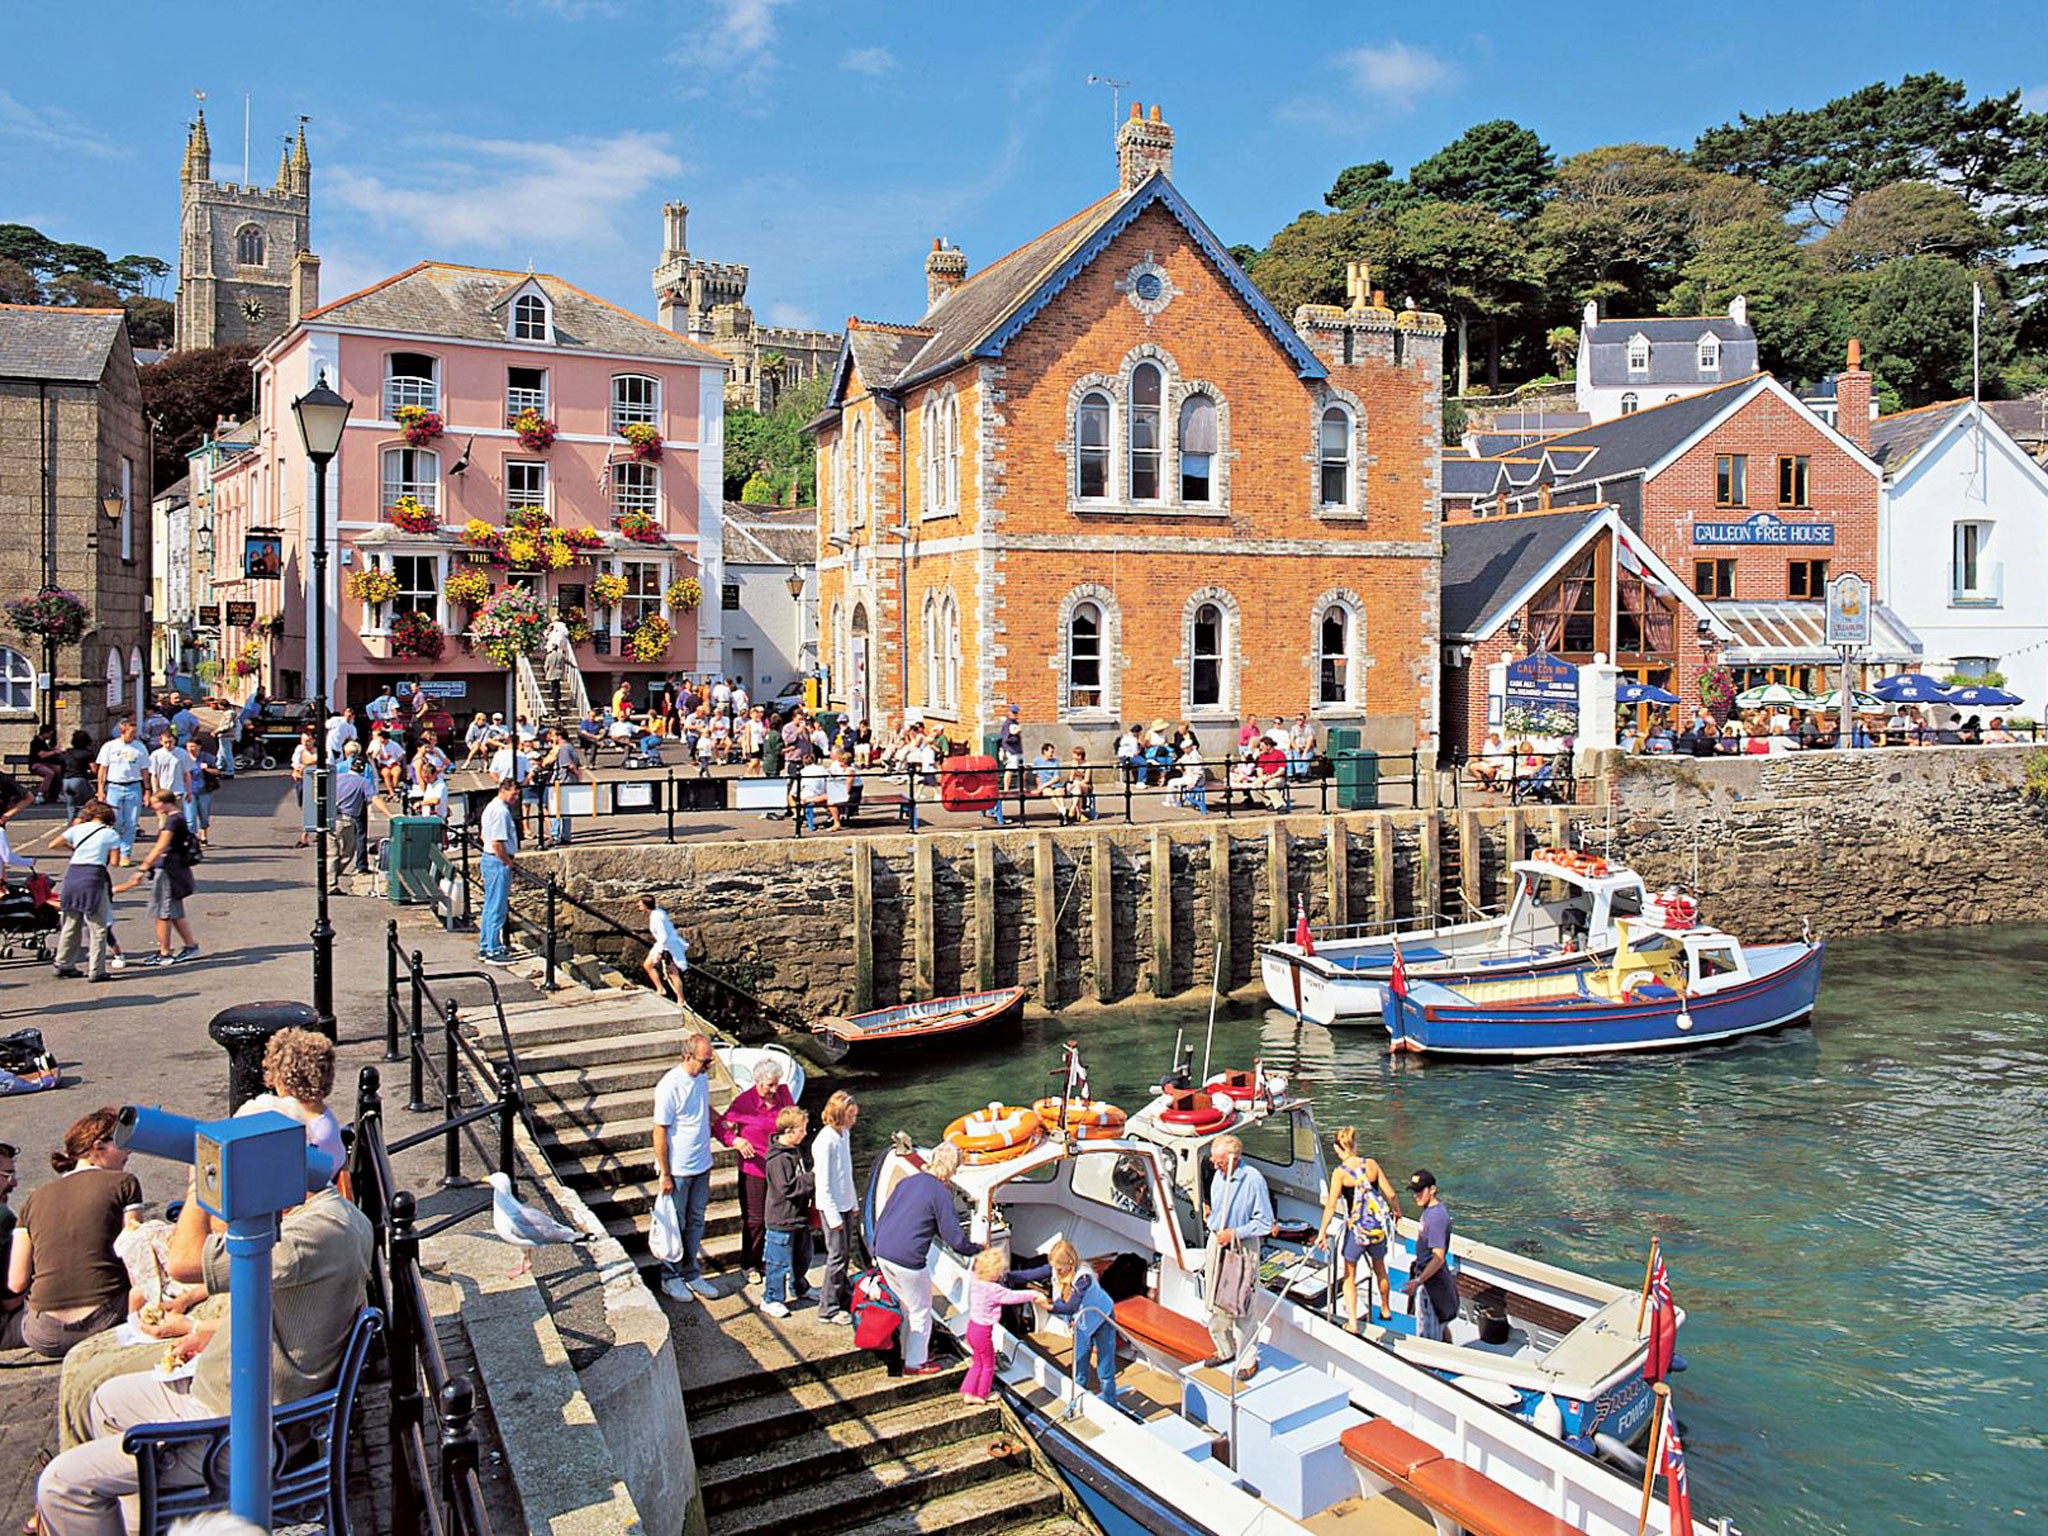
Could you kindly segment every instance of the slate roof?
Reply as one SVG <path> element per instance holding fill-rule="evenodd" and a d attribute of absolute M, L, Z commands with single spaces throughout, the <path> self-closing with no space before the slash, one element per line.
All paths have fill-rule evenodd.
<path fill-rule="evenodd" d="M 43 306 L 0 305 L 0 376 L 61 382 L 97 383 L 104 374 L 113 345 L 123 333 L 125 318 L 123 311 Z"/>
<path fill-rule="evenodd" d="M 1519 590 L 1589 526 L 1605 516 L 1605 508 L 1575 508 L 1568 511 L 1481 519 L 1476 522 L 1448 524 L 1442 529 L 1444 552 L 1441 571 L 1441 633 L 1448 639 L 1473 634 L 1480 621 L 1503 600 Z"/>
<path fill-rule="evenodd" d="M 725 560 L 728 565 L 764 564 L 782 566 L 810 566 L 816 559 L 817 508 L 813 507 L 781 509 L 761 507 L 730 501 L 724 507 Z"/>
<path fill-rule="evenodd" d="M 553 307 L 555 350 L 621 354 L 658 360 L 726 367 L 729 360 L 653 322 L 599 298 L 551 274 L 517 272 L 426 261 L 382 281 L 310 312 L 306 320 L 378 331 L 461 340 L 506 341 L 506 305 L 513 292 L 530 280 L 542 289 Z M 545 351 L 548 343 L 525 343 Z"/>
<path fill-rule="evenodd" d="M 1725 316 L 1630 318 L 1603 318 L 1584 332 L 1590 383 L 1596 387 L 1647 387 L 1708 384 L 1739 378 L 1757 371 L 1759 364 L 1754 328 Z M 1708 333 L 1720 339 L 1720 368 L 1702 372 L 1697 363 L 1697 341 Z M 1632 372 L 1626 367 L 1629 340 L 1639 333 L 1650 342 L 1649 370 Z"/>
<path fill-rule="evenodd" d="M 2036 396 L 2020 400 L 1986 402 L 1984 408 L 1999 425 L 2018 442 L 2037 447 L 2048 438 L 2048 396 Z"/>
<path fill-rule="evenodd" d="M 1591 456 L 1569 471 L 1576 477 L 1604 480 L 1644 471 L 1688 440 L 1758 381 L 1753 376 L 1671 402 L 1667 402 L 1518 449 L 1517 457 L 1527 456 L 1539 447 L 1554 458 L 1562 458 L 1564 449 L 1593 449 Z"/>
<path fill-rule="evenodd" d="M 169 485 L 158 490 L 155 494 L 155 500 L 171 505 L 186 503 L 190 501 L 190 474 L 180 477 Z"/>
<path fill-rule="evenodd" d="M 1446 497 L 1482 497 L 1492 493 L 1502 473 L 1502 462 L 1494 459 L 1472 458 L 1447 454 L 1442 459 L 1442 494 Z"/>
<path fill-rule="evenodd" d="M 1929 441 L 1954 420 L 1957 414 L 1968 409 L 1969 401 L 1955 400 L 1931 405 L 1878 418 L 1871 423 L 1871 456 L 1889 471 L 1896 470 L 1910 459 Z"/>

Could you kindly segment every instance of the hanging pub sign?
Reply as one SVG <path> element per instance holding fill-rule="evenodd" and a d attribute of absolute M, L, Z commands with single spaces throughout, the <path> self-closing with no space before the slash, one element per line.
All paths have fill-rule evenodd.
<path fill-rule="evenodd" d="M 1809 521 L 1787 522 L 1769 513 L 1760 512 L 1745 520 L 1732 522 L 1695 522 L 1693 526 L 1693 544 L 1698 545 L 1743 546 L 1832 546 L 1835 542 L 1835 524 Z"/>
<path fill-rule="evenodd" d="M 246 629 L 254 626 L 256 619 L 256 604 L 252 601 L 231 601 L 226 602 L 226 624 L 231 627 Z"/>
<path fill-rule="evenodd" d="M 202 627 L 219 627 L 222 621 L 222 610 L 220 604 L 202 604 L 197 607 L 197 622 Z"/>
<path fill-rule="evenodd" d="M 1830 647 L 1861 648 L 1871 644 L 1870 584 L 1858 574 L 1846 573 L 1828 582 L 1825 624 L 1825 643 Z"/>
<path fill-rule="evenodd" d="M 281 579 L 283 566 L 281 532 L 273 529 L 252 528 L 245 536 L 245 576 L 252 579 Z"/>

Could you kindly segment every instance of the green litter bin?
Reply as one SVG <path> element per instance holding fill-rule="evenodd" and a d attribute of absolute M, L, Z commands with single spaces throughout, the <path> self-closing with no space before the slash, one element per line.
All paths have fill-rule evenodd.
<path fill-rule="evenodd" d="M 429 901 L 433 887 L 432 856 L 441 844 L 445 824 L 438 818 L 417 816 L 392 817 L 386 851 L 387 898 L 395 903 L 423 903 Z"/>
<path fill-rule="evenodd" d="M 1352 728 L 1332 728 L 1328 734 L 1327 751 L 1332 759 L 1337 789 L 1337 803 L 1340 810 L 1375 809 L 1379 803 L 1379 754 L 1362 748 L 1362 732 Z"/>

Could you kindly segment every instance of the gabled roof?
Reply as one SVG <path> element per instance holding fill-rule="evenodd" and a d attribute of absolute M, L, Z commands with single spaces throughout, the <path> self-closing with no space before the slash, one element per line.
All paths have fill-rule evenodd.
<path fill-rule="evenodd" d="M 1630 318 L 1603 318 L 1584 332 L 1590 384 L 1600 387 L 1695 385 L 1740 377 L 1755 372 L 1759 365 L 1755 329 L 1725 316 Z M 1703 371 L 1698 367 L 1697 342 L 1708 334 L 1720 341 L 1719 368 Z M 1649 368 L 1631 372 L 1627 366 L 1627 345 L 1638 334 L 1649 342 Z"/>
<path fill-rule="evenodd" d="M 817 508 L 813 507 L 795 508 L 773 508 L 728 501 L 724 506 L 722 525 L 725 540 L 724 555 L 727 566 L 759 564 L 802 567 L 811 565 L 816 559 Z"/>
<path fill-rule="evenodd" d="M 115 341 L 122 335 L 126 317 L 120 309 L 95 309 L 42 306 L 0 305 L 0 376 L 59 382 L 96 383 L 103 376 Z"/>
<path fill-rule="evenodd" d="M 1102 198 L 983 269 L 943 297 L 915 326 L 891 327 L 852 320 L 827 409 L 841 405 L 849 356 L 868 388 L 894 392 L 978 358 L 998 358 L 1013 338 L 1148 208 L 1158 205 L 1170 213 L 1291 359 L 1302 378 L 1323 378 L 1327 372 L 1309 347 L 1263 295 L 1162 171 L 1156 172 L 1136 188 Z M 854 344 L 856 325 L 872 333 L 862 349 Z"/>
<path fill-rule="evenodd" d="M 1481 459 L 1445 454 L 1442 459 L 1442 495 L 1447 498 L 1458 497 L 1481 497 L 1491 494 L 1497 486 L 1503 471 L 1502 461 L 1492 459 Z"/>
<path fill-rule="evenodd" d="M 554 342 L 519 345 L 554 350 L 618 354 L 725 368 L 728 360 L 653 322 L 610 303 L 555 276 L 424 261 L 381 282 L 311 311 L 305 321 L 404 335 L 503 343 L 506 337 L 501 305 L 529 282 L 543 292 L 552 306 Z"/>
<path fill-rule="evenodd" d="M 168 507 L 189 502 L 190 496 L 190 474 L 180 477 L 169 485 L 157 491 L 154 499 Z"/>
<path fill-rule="evenodd" d="M 2019 400 L 1986 402 L 1983 409 L 2017 442 L 2038 444 L 2048 437 L 2048 394 L 2041 394 Z"/>
<path fill-rule="evenodd" d="M 1970 401 L 1951 400 L 1879 417 L 1871 423 L 1871 456 L 1895 477 L 1912 458 L 1960 415 L 1969 412 Z"/>

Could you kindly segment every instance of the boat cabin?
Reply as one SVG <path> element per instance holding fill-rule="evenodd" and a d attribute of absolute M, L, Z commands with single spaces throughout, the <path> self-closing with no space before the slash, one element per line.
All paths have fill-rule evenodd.
<path fill-rule="evenodd" d="M 1542 849 L 1532 857 L 1511 863 L 1514 887 L 1504 925 L 1504 938 L 1514 945 L 1533 948 L 1556 944 L 1575 949 L 1604 948 L 1612 939 L 1618 922 L 1643 915 L 1650 899 L 1642 877 L 1634 871 L 1594 857 Z"/>

